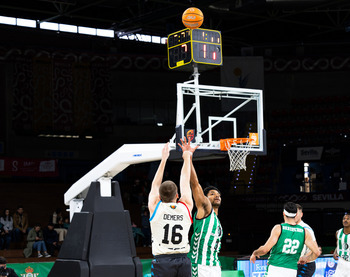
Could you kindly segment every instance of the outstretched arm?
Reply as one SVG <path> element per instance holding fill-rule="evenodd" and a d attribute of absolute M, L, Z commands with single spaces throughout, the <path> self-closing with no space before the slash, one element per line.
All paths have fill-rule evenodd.
<path fill-rule="evenodd" d="M 211 203 L 210 203 L 209 199 L 205 196 L 202 188 L 200 184 L 193 164 L 192 157 L 191 158 L 191 165 L 190 184 L 191 188 L 196 207 L 197 207 L 197 218 L 201 219 L 209 215 L 212 209 Z M 182 145 L 179 144 L 183 151 L 189 150 L 193 154 L 195 151 L 199 146 L 193 147 L 190 146 L 190 143 L 186 144 L 181 139 Z"/>
<path fill-rule="evenodd" d="M 148 207 L 151 215 L 153 213 L 155 208 L 157 204 L 160 200 L 159 195 L 159 188 L 162 182 L 163 178 L 164 171 L 167 159 L 168 159 L 169 155 L 169 143 L 166 143 L 162 151 L 162 158 L 157 171 L 152 182 L 151 190 L 149 194 L 148 203 Z"/>
<path fill-rule="evenodd" d="M 193 164 L 192 159 L 191 160 L 191 172 L 190 183 L 193 195 L 197 209 L 197 218 L 201 219 L 207 216 L 211 213 L 212 207 L 210 200 L 206 197 L 200 184 Z"/>
<path fill-rule="evenodd" d="M 182 140 L 181 138 L 181 144 L 179 144 L 183 152 L 183 164 L 180 177 L 180 189 L 181 197 L 179 200 L 185 203 L 189 209 L 191 212 L 193 208 L 193 205 L 192 194 L 190 185 L 191 165 L 191 161 L 193 153 L 197 147 L 192 151 L 192 149 L 190 145 L 190 139 L 187 143 L 185 138 Z"/>
<path fill-rule="evenodd" d="M 275 244 L 276 244 L 281 233 L 281 225 L 275 225 L 272 230 L 269 238 L 264 245 L 261 246 L 253 252 L 250 258 L 250 262 L 255 263 L 256 259 L 256 258 L 260 258 L 260 256 L 267 254 Z"/>

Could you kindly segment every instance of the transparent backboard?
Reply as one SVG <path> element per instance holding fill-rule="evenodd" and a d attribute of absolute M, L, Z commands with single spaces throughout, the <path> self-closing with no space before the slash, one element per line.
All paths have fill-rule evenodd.
<path fill-rule="evenodd" d="M 176 132 L 170 141 L 172 143 L 177 143 L 183 137 L 193 138 L 192 142 L 200 145 L 199 150 L 213 152 L 220 152 L 220 139 L 235 138 L 253 138 L 250 154 L 265 155 L 266 146 L 263 113 L 263 91 L 255 89 L 246 89 L 230 87 L 225 87 L 201 85 L 197 84 L 193 81 L 177 84 L 177 104 L 176 127 Z"/>

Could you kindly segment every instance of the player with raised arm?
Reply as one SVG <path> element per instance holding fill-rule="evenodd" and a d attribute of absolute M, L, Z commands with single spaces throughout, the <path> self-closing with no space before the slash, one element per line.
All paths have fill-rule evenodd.
<path fill-rule="evenodd" d="M 263 255 L 267 254 L 271 250 L 268 260 L 268 265 L 266 277 L 296 277 L 297 273 L 298 263 L 303 264 L 316 259 L 320 254 L 317 244 L 312 238 L 309 232 L 295 222 L 295 218 L 297 214 L 297 208 L 296 203 L 288 202 L 284 205 L 283 215 L 284 219 L 284 223 L 275 225 L 272 230 L 269 238 L 264 245 L 261 246 L 253 252 L 250 258 L 251 263 L 255 263 L 256 259 Z M 312 251 L 306 256 L 300 257 L 304 244 Z"/>
<path fill-rule="evenodd" d="M 193 164 L 191 159 L 191 174 L 190 183 L 197 210 L 194 217 L 193 230 L 193 234 L 191 240 L 191 248 L 188 256 L 191 260 L 192 266 L 192 277 L 221 277 L 221 266 L 218 256 L 221 246 L 221 240 L 223 232 L 218 216 L 218 212 L 221 202 L 221 193 L 216 187 L 212 186 L 207 187 L 203 190 L 200 184 Z M 191 148 L 192 153 L 199 147 Z"/>
<path fill-rule="evenodd" d="M 192 153 L 190 150 L 190 143 L 184 140 L 180 146 L 183 151 L 183 165 L 181 170 L 180 183 L 180 188 L 181 198 L 177 202 L 178 196 L 176 184 L 172 181 L 166 181 L 162 182 L 166 162 L 169 156 L 169 145 L 167 142 L 162 151 L 162 158 L 153 180 L 151 190 L 149 194 L 148 207 L 151 215 L 150 221 L 152 236 L 152 254 L 155 256 L 151 266 L 152 276 L 159 277 L 191 277 L 191 263 L 187 255 L 190 249 L 188 237 L 189 230 L 192 223 L 191 213 L 193 206 L 192 195 L 190 185 L 191 161 Z"/>

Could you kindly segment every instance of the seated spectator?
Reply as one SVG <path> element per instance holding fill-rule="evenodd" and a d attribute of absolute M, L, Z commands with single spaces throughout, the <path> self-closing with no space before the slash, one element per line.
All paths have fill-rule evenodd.
<path fill-rule="evenodd" d="M 28 217 L 24 210 L 23 206 L 19 205 L 17 208 L 17 210 L 14 214 L 13 217 L 14 237 L 13 235 L 14 241 L 18 242 L 22 240 L 23 235 L 27 234 L 29 230 L 28 227 Z"/>
<path fill-rule="evenodd" d="M 133 221 L 132 224 L 132 229 L 134 241 L 136 246 L 137 246 L 139 242 L 139 238 L 142 237 L 144 237 L 144 235 L 141 230 L 141 228 L 137 227 L 137 226 Z"/>
<path fill-rule="evenodd" d="M 41 229 L 41 225 L 39 224 L 35 224 L 33 229 L 30 230 L 27 237 L 27 246 L 24 250 L 23 253 L 26 258 L 30 257 L 32 254 L 33 249 L 37 251 L 38 257 L 38 258 L 45 257 L 50 257 L 52 256 L 47 253 L 47 249 L 44 241 L 43 232 Z"/>
<path fill-rule="evenodd" d="M 49 223 L 47 227 L 43 230 L 44 239 L 47 249 L 48 253 L 52 256 L 54 255 L 56 249 L 59 250 L 60 248 L 58 236 L 57 232 L 54 229 L 54 225 L 53 223 Z"/>
<path fill-rule="evenodd" d="M 149 222 L 150 217 L 148 208 L 144 208 L 141 215 L 141 223 L 142 227 L 141 230 L 144 235 L 143 240 L 143 247 L 147 247 L 145 246 L 151 247 L 151 235 L 150 224 L 150 220 Z"/>
<path fill-rule="evenodd" d="M 11 238 L 13 229 L 13 219 L 11 215 L 10 216 L 10 211 L 9 209 L 5 209 L 3 214 L 0 218 L 0 225 L 4 225 L 2 227 L 2 235 L 0 239 L 0 250 L 5 249 L 5 250 L 9 249 L 9 246 L 11 242 Z"/>
<path fill-rule="evenodd" d="M 5 239 L 5 235 L 4 226 L 0 221 L 0 250 L 4 249 L 3 248 L 4 243 Z M 0 276 L 1 277 L 1 274 Z"/>
<path fill-rule="evenodd" d="M 52 223 L 53 223 L 55 228 L 54 229 L 58 234 L 60 243 L 61 242 L 64 241 L 65 237 L 67 233 L 67 229 L 63 227 L 64 222 L 63 221 L 62 210 L 59 208 L 57 208 L 52 217 Z"/>
<path fill-rule="evenodd" d="M 70 225 L 70 222 L 69 217 L 65 217 L 64 219 L 63 226 L 65 229 L 68 229 Z"/>
<path fill-rule="evenodd" d="M 3 276 L 10 277 L 18 277 L 18 276 L 15 271 L 11 268 L 7 267 L 7 262 L 5 258 L 1 256 L 0 257 L 0 276 L 3 277 Z"/>

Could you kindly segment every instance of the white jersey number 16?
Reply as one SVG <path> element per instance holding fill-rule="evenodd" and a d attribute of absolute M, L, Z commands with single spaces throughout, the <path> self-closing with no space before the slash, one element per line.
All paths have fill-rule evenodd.
<path fill-rule="evenodd" d="M 174 244 L 180 244 L 182 241 L 182 234 L 176 231 L 181 230 L 179 231 L 183 230 L 183 227 L 180 225 L 174 225 L 171 230 L 171 242 Z M 162 243 L 167 244 L 169 244 L 169 228 L 170 228 L 169 224 L 167 224 L 163 227 L 164 231 L 164 237 L 162 241 Z"/>

